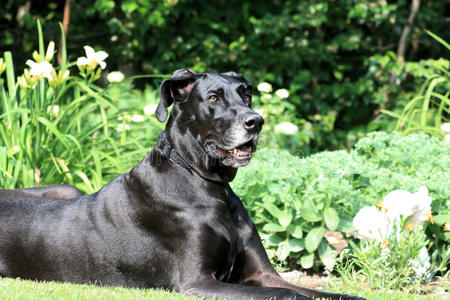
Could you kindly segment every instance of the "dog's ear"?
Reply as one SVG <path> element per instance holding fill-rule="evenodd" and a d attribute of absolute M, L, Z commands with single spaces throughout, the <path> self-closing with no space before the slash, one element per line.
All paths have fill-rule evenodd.
<path fill-rule="evenodd" d="M 172 101 L 183 102 L 187 101 L 189 95 L 195 82 L 198 77 L 196 73 L 188 69 L 181 69 L 174 72 L 171 78 L 163 81 L 160 88 L 160 102 L 158 105 L 155 113 L 158 120 L 162 122 L 166 120 L 168 113 L 168 107 L 174 102 Z"/>

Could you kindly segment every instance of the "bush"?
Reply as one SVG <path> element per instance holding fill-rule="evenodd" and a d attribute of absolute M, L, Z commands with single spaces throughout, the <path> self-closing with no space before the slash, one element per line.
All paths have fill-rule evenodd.
<path fill-rule="evenodd" d="M 363 207 L 373 205 L 382 199 L 389 192 L 396 189 L 402 189 L 413 192 L 423 185 L 427 187 L 433 200 L 432 207 L 436 222 L 427 228 L 427 232 L 431 247 L 432 258 L 439 264 L 440 254 L 450 239 L 450 233 L 443 231 L 442 226 L 448 219 L 450 203 L 450 173 L 450 156 L 448 142 L 425 135 L 414 134 L 404 137 L 396 132 L 389 134 L 375 131 L 359 141 L 350 153 L 343 151 L 323 152 L 302 159 L 286 152 L 264 148 L 259 150 L 250 166 L 241 169 L 232 185 L 243 201 L 261 234 L 270 257 L 281 266 L 299 265 L 306 269 L 323 265 L 330 268 L 334 265 L 336 258 L 335 246 L 341 249 L 346 240 L 337 233 L 350 233 L 353 229 L 351 225 L 353 216 Z"/>

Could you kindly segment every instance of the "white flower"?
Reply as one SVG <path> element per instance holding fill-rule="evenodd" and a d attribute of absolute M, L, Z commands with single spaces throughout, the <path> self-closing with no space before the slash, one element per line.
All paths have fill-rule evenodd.
<path fill-rule="evenodd" d="M 448 123 L 444 123 L 440 126 L 441 130 L 445 132 L 450 133 L 450 123 L 446 122 Z"/>
<path fill-rule="evenodd" d="M 278 97 L 282 99 L 287 98 L 289 97 L 289 93 L 288 90 L 284 89 L 278 89 L 275 93 Z"/>
<path fill-rule="evenodd" d="M 445 135 L 444 139 L 448 142 L 450 142 L 450 134 L 446 134 L 448 135 Z"/>
<path fill-rule="evenodd" d="M 414 271 L 417 277 L 422 278 L 426 277 L 428 275 L 430 267 L 431 267 L 430 258 L 427 250 L 424 246 L 420 251 L 418 256 L 410 261 L 410 262 L 414 269 Z"/>
<path fill-rule="evenodd" d="M 408 224 L 419 225 L 417 224 L 422 224 L 426 221 L 431 217 L 431 206 L 432 198 L 428 194 L 428 190 L 425 186 L 421 186 L 418 191 L 412 195 L 412 201 L 413 213 L 411 218 L 408 222 Z"/>
<path fill-rule="evenodd" d="M 144 114 L 149 115 L 151 115 L 155 113 L 157 106 L 157 104 L 154 104 L 153 103 L 146 105 L 144 108 Z"/>
<path fill-rule="evenodd" d="M 257 87 L 258 91 L 262 92 L 269 93 L 272 91 L 272 87 L 271 84 L 270 84 L 266 82 L 259 83 Z"/>
<path fill-rule="evenodd" d="M 394 190 L 386 195 L 382 203 L 382 209 L 384 209 L 389 217 L 392 220 L 401 216 L 405 218 L 413 214 L 413 209 L 411 204 L 411 200 L 412 194 L 407 191 L 401 190 Z"/>
<path fill-rule="evenodd" d="M 106 64 L 104 61 L 108 56 L 107 52 L 101 51 L 95 52 L 95 51 L 92 47 L 88 46 L 84 46 L 85 51 L 86 53 L 86 57 L 79 57 L 77 60 L 77 65 L 79 66 L 83 66 L 85 65 L 94 70 L 97 65 L 99 65 L 103 70 L 106 66 Z"/>
<path fill-rule="evenodd" d="M 129 130 L 130 128 L 128 124 L 119 124 L 116 129 L 120 132 L 124 130 Z"/>
<path fill-rule="evenodd" d="M 356 215 L 353 220 L 353 227 L 355 227 L 355 231 L 353 235 L 358 238 L 367 240 L 370 239 L 382 240 L 390 234 L 391 230 L 390 223 L 385 214 L 379 211 L 375 206 L 362 208 Z"/>
<path fill-rule="evenodd" d="M 281 122 L 275 126 L 274 131 L 277 133 L 279 133 L 287 135 L 292 135 L 298 132 L 298 128 L 295 124 L 288 122 Z"/>
<path fill-rule="evenodd" d="M 144 116 L 138 114 L 134 114 L 131 118 L 132 121 L 135 122 L 140 123 L 138 122 L 143 122 L 145 120 Z"/>
<path fill-rule="evenodd" d="M 107 76 L 107 80 L 112 83 L 115 82 L 121 82 L 125 77 L 123 73 L 119 71 L 112 71 L 114 72 L 110 72 Z"/>
<path fill-rule="evenodd" d="M 49 106 L 47 109 L 47 110 L 50 114 L 51 111 L 54 115 L 58 115 L 60 109 L 59 105 L 52 105 L 54 106 Z"/>
<path fill-rule="evenodd" d="M 272 95 L 270 94 L 265 94 L 260 97 L 264 100 L 268 100 L 272 99 Z"/>
<path fill-rule="evenodd" d="M 51 41 L 48 46 L 45 57 L 46 62 L 47 61 L 51 61 L 54 55 L 55 51 L 54 52 L 55 47 L 55 43 L 52 41 Z"/>
<path fill-rule="evenodd" d="M 45 77 L 49 79 L 52 79 L 52 74 L 53 67 L 48 61 L 44 61 L 40 63 L 36 63 L 36 62 L 31 60 L 27 60 L 26 63 L 30 68 L 30 74 L 31 76 L 35 76 L 39 78 Z"/>
<path fill-rule="evenodd" d="M 390 220 L 395 220 L 401 216 L 405 219 L 410 216 L 412 216 L 406 225 L 414 225 L 422 224 L 429 218 L 431 211 L 431 206 L 432 198 L 428 194 L 428 190 L 425 186 L 421 186 L 417 192 L 413 194 L 403 190 L 396 190 L 391 192 L 386 195 L 382 203 L 382 207 L 386 212 Z"/>

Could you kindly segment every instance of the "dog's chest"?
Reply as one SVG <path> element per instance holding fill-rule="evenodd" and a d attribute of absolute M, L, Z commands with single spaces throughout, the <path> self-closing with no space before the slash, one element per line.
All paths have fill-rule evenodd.
<path fill-rule="evenodd" d="M 189 226 L 192 230 L 187 234 L 189 247 L 186 251 L 189 258 L 197 257 L 199 261 L 197 262 L 201 269 L 200 272 L 212 273 L 218 280 L 227 281 L 228 277 L 231 272 L 235 258 L 243 249 L 238 233 L 230 212 L 227 199 L 230 196 L 228 190 L 224 188 L 210 188 L 198 189 L 198 193 L 194 193 L 197 199 L 189 210 L 188 216 L 190 217 Z"/>

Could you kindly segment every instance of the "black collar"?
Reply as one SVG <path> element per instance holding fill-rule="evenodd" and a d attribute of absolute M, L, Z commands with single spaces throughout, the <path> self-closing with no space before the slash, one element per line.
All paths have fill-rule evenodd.
<path fill-rule="evenodd" d="M 186 161 L 170 144 L 164 137 L 164 131 L 160 131 L 158 139 L 156 146 L 160 149 L 162 153 L 165 157 L 170 159 L 188 171 L 192 174 L 192 169 Z"/>

